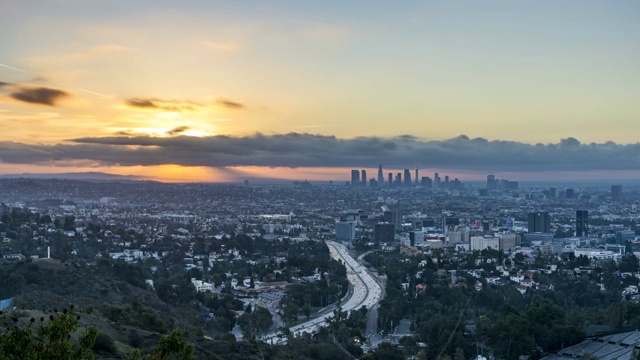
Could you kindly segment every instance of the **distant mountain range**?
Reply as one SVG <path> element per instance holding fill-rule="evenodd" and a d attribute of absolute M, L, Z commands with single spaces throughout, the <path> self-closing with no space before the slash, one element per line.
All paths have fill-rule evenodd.
<path fill-rule="evenodd" d="M 0 174 L 0 179 L 6 179 L 11 178 L 15 179 L 19 178 L 38 179 L 57 179 L 80 180 L 107 181 L 153 181 L 166 182 L 165 179 L 153 177 L 147 177 L 132 175 L 121 175 L 98 172 L 69 172 L 67 173 L 30 173 L 8 174 Z M 248 178 L 250 184 L 282 184 L 291 183 L 297 180 L 268 178 Z M 328 181 L 311 181 L 314 183 L 328 183 Z M 192 181 L 185 179 L 183 182 L 187 183 Z M 242 183 L 245 180 L 237 180 L 238 183 Z"/>
<path fill-rule="evenodd" d="M 60 179 L 83 180 L 128 180 L 133 181 L 148 180 L 148 179 L 140 176 L 122 175 L 111 174 L 99 172 L 71 172 L 69 173 L 31 173 L 9 174 L 0 174 L 0 178 L 20 178 L 43 179 Z"/>

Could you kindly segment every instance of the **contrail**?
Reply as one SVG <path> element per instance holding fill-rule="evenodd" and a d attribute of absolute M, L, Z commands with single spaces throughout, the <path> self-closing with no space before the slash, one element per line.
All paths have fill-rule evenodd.
<path fill-rule="evenodd" d="M 16 71 L 25 73 L 25 71 L 23 70 L 18 69 L 7 65 L 1 64 L 0 65 L 2 67 L 3 67 L 11 69 Z"/>
<path fill-rule="evenodd" d="M 80 88 L 75 88 L 78 90 L 88 93 L 103 97 L 109 97 L 106 95 L 95 92 Z"/>
<path fill-rule="evenodd" d="M 95 92 L 80 88 L 75 88 L 78 90 L 95 95 L 103 97 L 107 97 L 109 96 L 99 93 Z M 4 67 L 16 71 L 24 73 L 26 73 L 26 71 L 16 68 L 6 65 L 0 63 L 0 67 Z"/>

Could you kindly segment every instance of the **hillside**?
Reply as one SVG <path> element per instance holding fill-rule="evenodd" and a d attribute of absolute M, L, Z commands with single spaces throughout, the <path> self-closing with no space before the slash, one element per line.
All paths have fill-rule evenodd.
<path fill-rule="evenodd" d="M 121 359 L 135 348 L 141 349 L 143 354 L 156 346 L 160 338 L 175 328 L 183 328 L 184 338 L 195 346 L 194 358 L 199 359 L 220 359 L 241 360 L 264 359 L 339 359 L 346 355 L 330 344 L 311 344 L 307 341 L 293 342 L 287 347 L 275 346 L 253 341 L 236 341 L 234 336 L 225 331 L 220 331 L 206 324 L 199 315 L 206 309 L 200 309 L 196 302 L 181 304 L 169 304 L 162 301 L 153 289 L 136 281 L 137 277 L 126 278 L 116 271 L 108 271 L 108 267 L 119 263 L 99 260 L 97 265 L 83 265 L 51 259 L 42 260 L 0 263 L 0 298 L 13 297 L 15 310 L 5 311 L 0 317 L 0 323 L 13 325 L 13 318 L 26 327 L 31 318 L 44 318 L 73 304 L 75 312 L 80 315 L 80 330 L 93 325 L 98 329 L 98 339 L 93 349 L 96 359 Z M 136 265 L 128 265 L 128 274 L 136 269 Z"/>

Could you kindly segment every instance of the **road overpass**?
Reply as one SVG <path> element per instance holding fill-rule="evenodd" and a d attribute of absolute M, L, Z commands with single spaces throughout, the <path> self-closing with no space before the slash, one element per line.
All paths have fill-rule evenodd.
<path fill-rule="evenodd" d="M 382 289 L 378 283 L 370 274 L 367 269 L 350 256 L 346 247 L 339 243 L 331 241 L 325 241 L 329 248 L 331 257 L 335 260 L 344 264 L 347 274 L 347 278 L 352 287 L 351 295 L 342 305 L 342 310 L 348 312 L 359 309 L 364 305 L 368 309 L 372 308 L 381 300 L 382 294 Z M 333 307 L 320 311 L 316 317 L 305 322 L 292 327 L 289 329 L 292 335 L 300 335 L 303 333 L 315 334 L 319 327 L 325 325 L 330 318 L 334 316 Z M 286 343 L 286 339 L 282 337 L 280 332 L 275 332 L 265 335 L 262 339 L 263 341 L 274 344 L 282 344 Z"/>

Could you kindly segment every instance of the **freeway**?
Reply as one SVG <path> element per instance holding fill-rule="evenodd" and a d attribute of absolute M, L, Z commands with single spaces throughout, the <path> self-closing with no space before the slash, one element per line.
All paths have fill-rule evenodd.
<path fill-rule="evenodd" d="M 347 277 L 352 287 L 351 297 L 342 305 L 342 310 L 348 312 L 358 309 L 365 305 L 368 310 L 372 308 L 381 300 L 382 294 L 382 289 L 378 283 L 369 273 L 367 269 L 350 256 L 345 246 L 341 244 L 331 241 L 325 241 L 328 247 L 332 258 L 343 263 L 347 271 Z M 304 333 L 314 333 L 332 317 L 335 316 L 331 308 L 320 312 L 318 316 L 306 322 L 294 326 L 289 329 L 292 334 L 297 335 Z M 278 331 L 264 336 L 261 340 L 274 344 L 284 344 L 286 341 Z"/>

